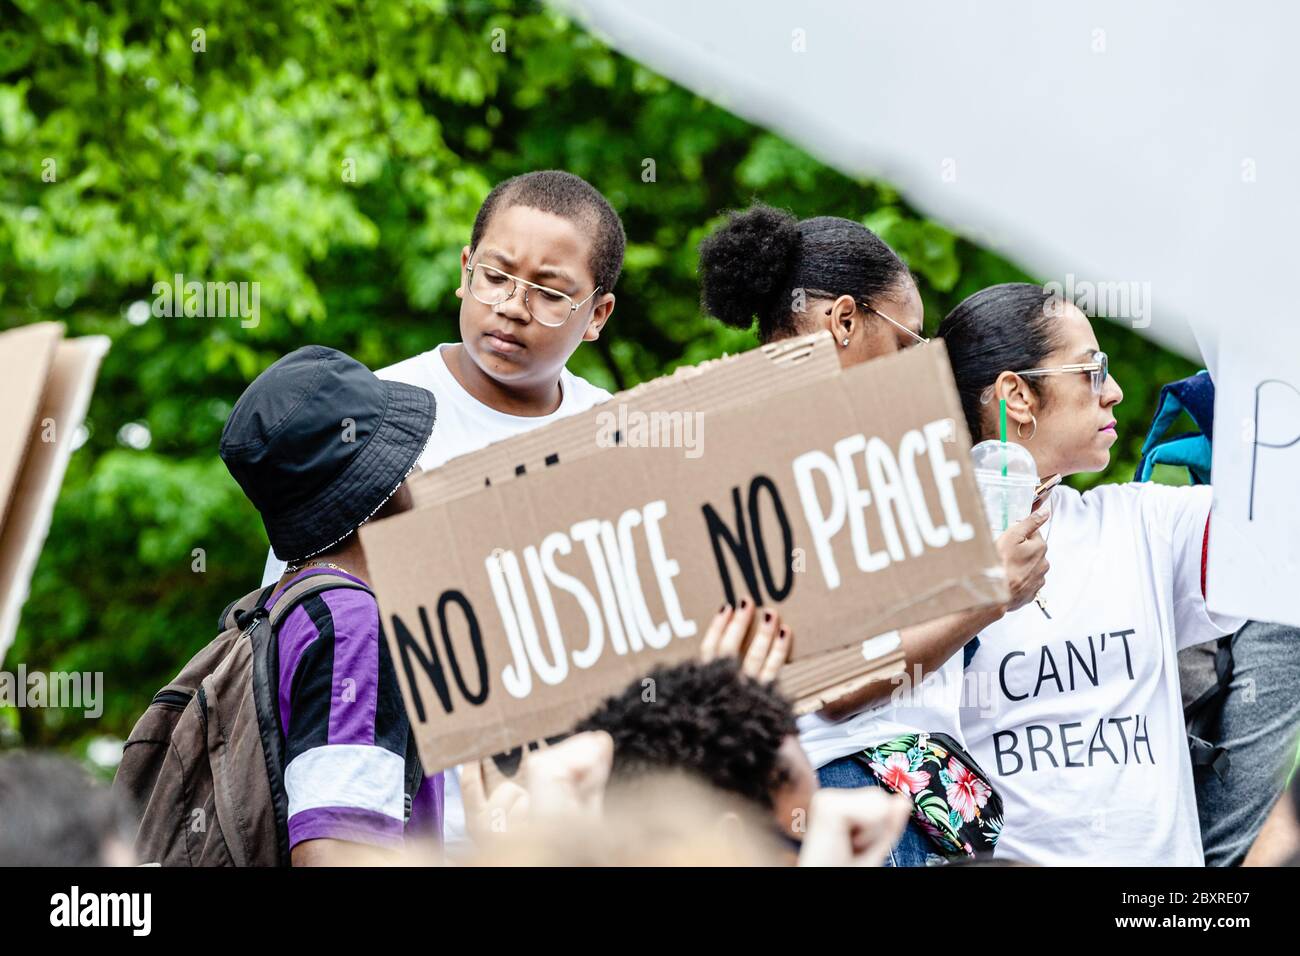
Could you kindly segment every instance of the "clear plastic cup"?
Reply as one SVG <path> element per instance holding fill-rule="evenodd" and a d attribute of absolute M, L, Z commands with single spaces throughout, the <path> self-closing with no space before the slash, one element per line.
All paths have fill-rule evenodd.
<path fill-rule="evenodd" d="M 979 487 L 990 527 L 996 537 L 1012 524 L 1025 518 L 1030 514 L 1038 481 L 1037 466 L 1031 454 L 1017 443 L 988 440 L 976 444 L 971 451 L 975 478 Z"/>

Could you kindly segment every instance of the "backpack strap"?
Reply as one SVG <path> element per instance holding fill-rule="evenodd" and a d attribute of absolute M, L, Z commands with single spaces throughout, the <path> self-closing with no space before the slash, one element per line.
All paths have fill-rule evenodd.
<path fill-rule="evenodd" d="M 1230 757 L 1227 748 L 1213 745 L 1206 739 L 1214 722 L 1218 717 L 1232 680 L 1233 672 L 1232 641 L 1235 635 L 1226 635 L 1217 642 L 1215 658 L 1216 681 L 1184 709 L 1191 756 L 1194 767 L 1209 767 L 1224 782 L 1230 767 Z"/>
<path fill-rule="evenodd" d="M 368 586 L 323 571 L 303 579 L 285 591 L 269 612 L 264 607 L 272 585 L 249 612 L 246 635 L 253 641 L 254 695 L 268 774 L 271 783 L 281 857 L 287 863 L 289 859 L 287 827 L 287 794 L 283 782 L 283 745 L 273 675 L 278 676 L 278 642 L 274 639 L 281 621 L 307 598 L 327 590 L 342 589 L 361 590 L 374 595 Z M 410 820 L 415 796 L 425 779 L 412 728 L 409 729 L 404 759 L 404 823 Z M 262 619 L 268 623 L 264 630 L 260 627 Z M 381 653 L 387 653 L 386 645 L 381 647 Z"/>
<path fill-rule="evenodd" d="M 404 755 L 404 824 L 409 823 L 412 815 L 414 799 L 424 781 L 424 774 L 413 729 L 408 720 L 408 732 Z M 387 640 L 383 637 L 382 625 L 380 629 L 379 651 L 381 658 L 381 668 L 393 668 Z M 405 707 L 404 701 L 400 706 Z"/>
<path fill-rule="evenodd" d="M 277 703 L 279 664 L 277 629 L 286 616 L 306 599 L 327 590 L 352 589 L 374 594 L 367 586 L 335 574 L 324 572 L 310 575 L 289 587 L 267 612 L 264 597 L 248 616 L 244 634 L 252 642 L 252 669 L 253 697 L 275 814 L 280 866 L 290 864 L 287 823 L 288 805 L 283 776 L 283 735 Z"/>
<path fill-rule="evenodd" d="M 323 571 L 308 576 L 300 580 L 287 589 L 268 614 L 271 629 L 275 630 L 283 619 L 305 599 L 326 590 L 343 589 L 361 590 L 373 596 L 373 591 L 366 585 L 327 571 Z"/>
<path fill-rule="evenodd" d="M 219 633 L 237 626 L 237 618 L 250 612 L 267 601 L 273 592 L 275 584 L 271 584 L 260 590 L 251 592 L 243 597 L 228 604 L 219 617 L 217 629 Z"/>
<path fill-rule="evenodd" d="M 409 727 L 405 755 L 404 796 L 404 823 L 409 822 L 412 815 L 414 798 L 424 781 L 424 774 L 423 769 L 414 735 L 413 727 Z"/>

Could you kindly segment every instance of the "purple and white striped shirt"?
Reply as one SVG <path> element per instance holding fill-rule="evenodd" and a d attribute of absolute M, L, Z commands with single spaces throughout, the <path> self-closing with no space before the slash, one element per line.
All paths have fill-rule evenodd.
<path fill-rule="evenodd" d="M 371 594 L 353 589 L 330 590 L 307 598 L 280 623 L 278 635 L 279 665 L 277 706 L 283 733 L 290 847 L 309 839 L 330 838 L 390 847 L 401 846 L 405 835 L 442 838 L 444 783 L 442 772 L 424 778 L 414 798 L 410 820 L 405 824 L 404 757 L 409 725 L 392 664 L 380 638 L 378 606 Z M 313 568 L 295 576 L 290 585 L 313 573 L 338 573 Z M 274 593 L 267 607 L 277 601 L 288 585 Z"/>

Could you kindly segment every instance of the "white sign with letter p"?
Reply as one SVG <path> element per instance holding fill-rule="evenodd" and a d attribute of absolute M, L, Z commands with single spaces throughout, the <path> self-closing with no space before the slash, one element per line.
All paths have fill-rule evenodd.
<path fill-rule="evenodd" d="M 1254 328 L 1237 327 L 1220 339 L 1217 356 L 1213 471 L 1214 503 L 1207 580 L 1207 604 L 1214 612 L 1300 626 L 1300 448 L 1300 325 L 1254 323 Z"/>

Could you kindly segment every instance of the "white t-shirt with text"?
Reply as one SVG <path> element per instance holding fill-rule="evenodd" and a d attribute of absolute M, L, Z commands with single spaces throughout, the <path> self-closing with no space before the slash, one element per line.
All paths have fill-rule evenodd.
<path fill-rule="evenodd" d="M 1085 493 L 1058 486 L 1050 498 L 1051 517 L 1043 528 L 1051 566 L 1040 594 L 1047 612 L 1032 602 L 984 629 L 968 669 L 961 716 L 967 746 L 1004 800 L 1004 825 L 995 857 L 1041 865 L 1203 865 L 1193 778 L 1180 696 L 1177 651 L 1234 631 L 1245 622 L 1210 616 L 1202 595 L 1202 552 L 1212 493 L 1210 487 L 1170 487 L 1152 484 L 1103 485 Z"/>

